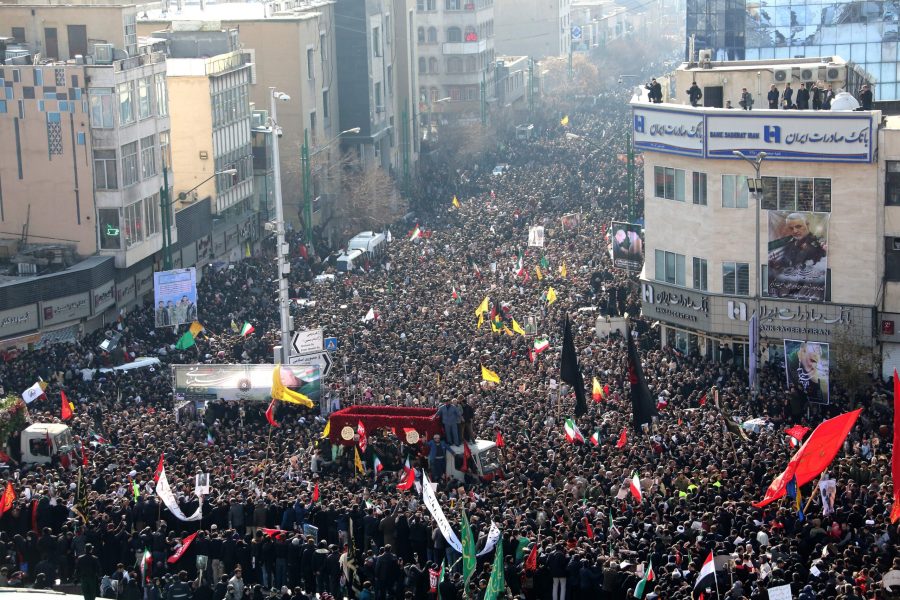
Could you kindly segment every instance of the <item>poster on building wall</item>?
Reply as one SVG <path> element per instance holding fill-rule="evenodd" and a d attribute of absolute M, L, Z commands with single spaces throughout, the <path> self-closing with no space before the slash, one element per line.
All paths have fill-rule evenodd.
<path fill-rule="evenodd" d="M 793 390 L 806 402 L 825 404 L 829 404 L 829 343 L 790 340 L 784 340 L 784 363 L 788 390 Z"/>
<path fill-rule="evenodd" d="M 197 298 L 196 269 L 192 267 L 185 269 L 179 269 L 154 273 L 154 291 L 155 327 L 161 327 L 172 326 L 191 323 L 197 320 Z"/>
<path fill-rule="evenodd" d="M 769 211 L 768 274 L 768 297 L 821 302 L 825 300 L 827 277 L 827 257 L 829 213 L 776 211 Z"/>
<path fill-rule="evenodd" d="M 612 234 L 611 239 L 613 263 L 615 267 L 632 271 L 640 271 L 643 264 L 643 245 L 641 237 L 641 226 L 637 224 L 617 222 L 612 222 L 611 227 Z"/>

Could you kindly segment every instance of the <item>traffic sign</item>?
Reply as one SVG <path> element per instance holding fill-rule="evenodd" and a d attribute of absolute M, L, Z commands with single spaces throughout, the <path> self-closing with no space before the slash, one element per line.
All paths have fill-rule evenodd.
<path fill-rule="evenodd" d="M 326 351 L 321 351 L 300 355 L 291 355 L 288 360 L 289 365 L 297 365 L 318 367 L 320 371 L 320 378 L 325 379 L 329 374 L 333 365 L 330 354 Z"/>
<path fill-rule="evenodd" d="M 324 349 L 329 352 L 333 352 L 337 350 L 339 345 L 337 337 L 328 337 L 324 339 Z"/>
<path fill-rule="evenodd" d="M 571 40 L 577 41 L 581 39 L 582 35 L 582 31 L 581 27 L 577 25 L 573 25 L 571 28 Z"/>
<path fill-rule="evenodd" d="M 324 347 L 323 342 L 323 330 L 319 327 L 318 329 L 299 331 L 294 332 L 291 345 L 291 355 L 303 355 L 323 351 Z"/>

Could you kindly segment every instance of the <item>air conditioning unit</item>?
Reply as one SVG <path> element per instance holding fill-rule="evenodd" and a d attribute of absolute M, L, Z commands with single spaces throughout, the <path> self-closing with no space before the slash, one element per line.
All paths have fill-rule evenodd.
<path fill-rule="evenodd" d="M 892 243 L 892 250 L 895 251 L 900 251 L 900 237 L 893 237 L 892 239 L 891 237 Z"/>
<path fill-rule="evenodd" d="M 96 44 L 94 47 L 94 56 L 96 64 L 111 64 L 113 60 L 113 44 Z"/>
<path fill-rule="evenodd" d="M 707 65 L 711 62 L 713 53 L 712 49 L 701 49 L 698 53 L 698 62 L 702 65 Z"/>
<path fill-rule="evenodd" d="M 808 67 L 799 69 L 799 78 L 801 82 L 817 82 L 820 78 L 819 71 L 818 67 L 811 68 Z"/>
<path fill-rule="evenodd" d="M 792 69 L 789 68 L 785 69 L 773 69 L 773 79 L 775 83 L 787 83 L 791 82 L 792 78 Z"/>
<path fill-rule="evenodd" d="M 846 78 L 846 67 L 837 65 L 830 65 L 825 68 L 825 80 L 829 82 L 836 81 L 844 81 Z"/>

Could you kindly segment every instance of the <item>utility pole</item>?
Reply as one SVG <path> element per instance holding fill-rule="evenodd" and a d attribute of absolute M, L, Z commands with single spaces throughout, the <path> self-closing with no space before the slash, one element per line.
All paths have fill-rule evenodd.
<path fill-rule="evenodd" d="M 170 207 L 168 179 L 168 170 L 164 160 L 163 163 L 163 185 L 160 190 L 160 203 L 163 232 L 163 246 L 162 250 L 163 258 L 163 270 L 172 270 L 171 247 L 171 235 L 169 219 L 169 211 Z"/>
<path fill-rule="evenodd" d="M 302 187 L 304 202 L 304 240 L 310 253 L 314 251 L 312 236 L 312 192 L 310 182 L 311 177 L 310 154 L 308 129 L 304 128 L 304 142 L 301 151 L 301 160 L 303 171 L 303 187 Z"/>
<path fill-rule="evenodd" d="M 634 149 L 632 141 L 632 130 L 630 125 L 627 132 L 627 172 L 629 191 L 629 222 L 633 223 L 635 220 L 636 207 L 635 192 L 635 162 Z"/>
<path fill-rule="evenodd" d="M 278 298 L 280 319 L 281 357 L 276 357 L 276 361 L 280 358 L 282 364 L 286 364 L 290 355 L 291 333 L 293 323 L 290 313 L 290 305 L 287 276 L 290 271 L 290 265 L 286 260 L 290 250 L 285 239 L 285 225 L 281 181 L 281 174 L 276 100 L 281 101 L 288 101 L 291 97 L 281 92 L 276 92 L 275 87 L 270 87 L 270 110 L 273 141 L 272 153 L 274 165 L 276 251 L 278 275 Z M 305 175 L 304 185 L 308 182 Z"/>
<path fill-rule="evenodd" d="M 404 195 L 408 198 L 410 195 L 410 127 L 409 101 L 408 98 L 404 100 L 404 107 L 402 113 L 402 127 L 401 131 L 402 139 L 403 182 Z"/>

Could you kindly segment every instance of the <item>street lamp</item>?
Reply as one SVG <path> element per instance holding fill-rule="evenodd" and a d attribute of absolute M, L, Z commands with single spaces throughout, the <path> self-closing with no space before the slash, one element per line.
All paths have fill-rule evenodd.
<path fill-rule="evenodd" d="M 762 189 L 761 166 L 767 155 L 764 151 L 758 152 L 754 158 L 749 157 L 739 150 L 733 150 L 732 154 L 748 162 L 753 168 L 756 175 L 752 178 L 748 178 L 748 192 L 754 195 L 755 205 L 755 267 L 756 279 L 754 292 L 755 306 L 755 320 L 749 334 L 752 343 L 754 354 L 750 354 L 753 361 L 750 368 L 752 377 L 751 385 L 754 396 L 759 393 L 758 370 L 756 366 L 759 357 L 755 355 L 758 351 L 758 335 L 759 317 L 761 310 L 761 291 L 762 279 L 760 253 L 760 228 Z"/>
<path fill-rule="evenodd" d="M 289 247 L 285 240 L 285 227 L 281 183 L 281 171 L 279 153 L 279 140 L 277 118 L 277 101 L 285 102 L 290 100 L 290 96 L 282 92 L 278 92 L 275 87 L 270 87 L 270 124 L 274 134 L 272 142 L 272 154 L 274 166 L 275 207 L 276 213 L 275 221 L 276 241 L 276 258 L 278 273 L 278 296 L 280 320 L 281 356 L 276 352 L 274 358 L 276 363 L 287 364 L 290 355 L 291 331 L 293 327 L 290 311 L 287 276 L 290 271 L 290 265 L 286 259 L 289 252 Z"/>
<path fill-rule="evenodd" d="M 311 172 L 310 161 L 311 157 L 316 155 L 328 148 L 332 144 L 345 135 L 355 135 L 360 133 L 361 127 L 355 127 L 340 132 L 330 140 L 317 148 L 314 152 L 310 153 L 308 129 L 304 129 L 304 143 L 301 149 L 301 160 L 303 171 L 304 220 L 304 225 L 305 229 L 304 236 L 307 247 L 310 252 L 314 252 L 314 248 L 312 236 L 312 207 Z"/>
<path fill-rule="evenodd" d="M 627 176 L 629 192 L 629 221 L 633 222 L 635 219 L 634 213 L 635 201 L 635 165 L 634 150 L 632 136 L 633 123 L 628 126 L 627 133 L 626 147 L 627 155 Z M 618 81 L 621 83 L 626 79 L 637 79 L 638 75 L 625 74 L 621 74 Z"/>
<path fill-rule="evenodd" d="M 165 271 L 173 269 L 170 246 L 171 244 L 170 237 L 169 208 L 177 201 L 182 201 L 186 199 L 188 195 L 210 180 L 219 175 L 233 175 L 237 174 L 237 169 L 231 168 L 215 172 L 192 188 L 185 192 L 180 192 L 175 200 L 169 200 L 168 183 L 168 169 L 164 161 L 163 166 L 163 186 L 160 190 L 160 204 L 163 234 L 163 267 Z"/>

